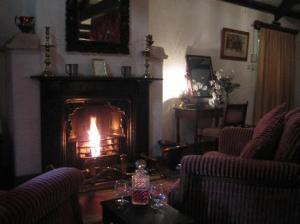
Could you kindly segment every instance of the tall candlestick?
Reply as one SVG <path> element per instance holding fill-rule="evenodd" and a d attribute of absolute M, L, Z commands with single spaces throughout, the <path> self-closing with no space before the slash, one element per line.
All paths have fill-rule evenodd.
<path fill-rule="evenodd" d="M 144 58 L 145 56 L 145 60 L 144 64 L 145 68 L 144 78 L 151 78 L 150 69 L 149 71 L 150 63 L 150 56 L 151 48 L 154 42 L 152 38 L 152 34 L 151 36 L 150 34 L 146 36 L 146 46 L 144 51 L 143 52 Z"/>
<path fill-rule="evenodd" d="M 51 46 L 50 37 L 50 27 L 46 26 L 45 29 L 45 44 L 43 45 L 45 48 L 45 57 L 44 62 L 45 66 L 43 74 L 45 76 L 52 76 L 54 75 L 51 70 L 51 59 L 50 48 L 54 46 L 52 44 Z"/>

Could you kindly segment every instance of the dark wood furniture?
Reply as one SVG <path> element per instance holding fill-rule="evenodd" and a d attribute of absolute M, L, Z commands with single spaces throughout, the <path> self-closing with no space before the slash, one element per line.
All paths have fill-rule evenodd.
<path fill-rule="evenodd" d="M 244 102 L 246 103 L 234 104 L 228 103 L 224 108 L 224 114 L 222 122 L 219 126 L 207 128 L 202 128 L 198 130 L 198 138 L 197 142 L 201 142 L 202 138 L 205 137 L 209 138 L 215 141 L 215 145 L 217 145 L 218 140 L 221 129 L 227 126 L 238 126 L 243 127 L 245 126 L 246 114 L 247 114 L 248 102 Z"/>
<path fill-rule="evenodd" d="M 223 114 L 223 107 L 207 107 L 191 108 L 187 108 L 175 107 L 174 110 L 175 110 L 176 126 L 176 140 L 177 144 L 180 144 L 180 120 L 183 118 L 191 120 L 193 120 L 195 124 L 194 135 L 194 143 L 196 144 L 198 141 L 198 125 L 201 119 L 206 118 L 211 118 L 215 119 L 216 125 L 217 127 L 219 122 L 219 116 L 220 118 Z"/>
<path fill-rule="evenodd" d="M 103 207 L 103 224 L 111 224 L 109 223 L 117 224 L 178 224 L 176 223 L 185 224 L 194 224 L 195 222 L 190 218 L 184 215 L 177 210 L 172 207 L 168 205 L 163 206 L 161 209 L 156 211 L 149 206 L 136 206 L 129 203 L 122 207 L 118 207 L 115 202 L 115 199 L 111 200 L 100 202 Z"/>

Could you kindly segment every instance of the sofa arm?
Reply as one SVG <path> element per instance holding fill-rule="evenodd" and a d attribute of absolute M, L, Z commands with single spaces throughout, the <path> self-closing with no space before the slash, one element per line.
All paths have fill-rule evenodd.
<path fill-rule="evenodd" d="M 203 178 L 208 177 L 212 177 L 221 179 L 225 179 L 228 181 L 232 181 L 237 180 L 238 182 L 245 181 L 251 181 L 251 184 L 265 184 L 269 186 L 273 184 L 277 186 L 284 186 L 288 184 L 297 184 L 299 187 L 300 166 L 298 164 L 270 161 L 247 159 L 242 159 L 238 157 L 232 156 L 222 156 L 212 155 L 208 156 L 194 155 L 186 156 L 181 161 L 182 165 L 181 174 L 182 176 L 191 175 L 196 175 Z"/>
<path fill-rule="evenodd" d="M 181 202 L 179 196 L 180 179 L 176 180 L 176 181 L 171 188 L 170 192 L 168 192 L 168 198 L 167 196 L 168 201 L 168 205 L 169 204 L 174 207 L 177 208 L 178 208 L 178 204 L 179 206 Z"/>
<path fill-rule="evenodd" d="M 81 172 L 77 169 L 73 168 L 57 168 L 34 178 L 0 196 L 0 223 L 6 224 L 7 223 L 11 224 L 16 223 L 38 223 L 45 217 L 54 212 L 58 207 L 63 205 L 66 201 L 70 200 L 72 201 L 77 199 L 79 187 L 83 179 Z M 74 210 L 79 208 L 74 205 Z M 79 209 L 79 217 L 81 218 Z M 75 216 L 73 220 L 77 220 Z M 81 223 L 79 219 L 77 223 Z"/>
<path fill-rule="evenodd" d="M 246 144 L 251 140 L 253 133 L 253 128 L 230 127 L 226 127 L 221 130 L 219 137 L 219 151 L 230 155 L 240 155 L 240 153 Z"/>
<path fill-rule="evenodd" d="M 300 166 L 296 164 L 283 163 L 279 162 L 246 159 L 242 159 L 232 156 L 215 156 L 211 155 L 205 156 L 194 155 L 183 157 L 182 164 L 180 186 L 178 191 L 181 202 L 179 208 L 183 213 L 192 217 L 200 223 L 254 223 L 258 224 L 271 223 L 278 224 L 287 223 L 294 224 L 299 223 L 300 195 Z"/>

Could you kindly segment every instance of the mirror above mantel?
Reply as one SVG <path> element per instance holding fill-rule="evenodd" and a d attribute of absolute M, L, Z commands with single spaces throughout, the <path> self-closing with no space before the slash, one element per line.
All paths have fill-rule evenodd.
<path fill-rule="evenodd" d="M 66 7 L 66 51 L 91 52 L 101 53 L 122 54 L 129 54 L 129 0 L 67 0 Z"/>

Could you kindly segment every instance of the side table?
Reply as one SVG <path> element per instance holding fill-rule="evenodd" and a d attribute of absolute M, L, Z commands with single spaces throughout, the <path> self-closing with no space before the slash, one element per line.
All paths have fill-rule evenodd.
<path fill-rule="evenodd" d="M 102 201 L 101 204 L 103 208 L 103 223 L 106 224 L 112 224 L 110 223 L 117 224 L 197 224 L 193 219 L 188 217 L 184 215 L 174 208 L 168 205 L 164 205 L 163 207 L 158 210 L 155 210 L 149 206 L 140 206 L 132 205 L 131 202 L 124 205 L 124 206 L 120 207 L 115 203 L 115 199 L 112 200 Z"/>

